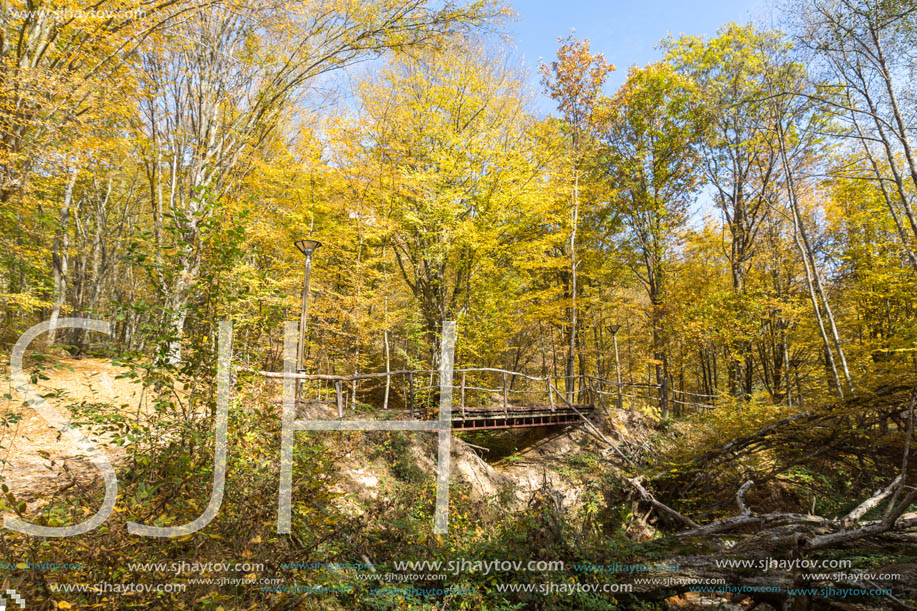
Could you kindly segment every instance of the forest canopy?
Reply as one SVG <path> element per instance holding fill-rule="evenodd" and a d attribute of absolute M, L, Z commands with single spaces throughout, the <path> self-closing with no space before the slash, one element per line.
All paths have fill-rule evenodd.
<path fill-rule="evenodd" d="M 337 1 L 278 5 L 166 3 L 149 7 L 141 19 L 81 20 L 31 17 L 25 4 L 4 8 L 1 174 L 3 337 L 9 344 L 37 320 L 73 314 L 115 320 L 118 344 L 180 363 L 182 347 L 214 335 L 217 318 L 232 317 L 247 338 L 245 360 L 271 369 L 280 321 L 296 316 L 300 260 L 291 242 L 308 234 L 326 245 L 315 257 L 309 367 L 317 373 L 379 369 L 386 334 L 398 339 L 391 356 L 400 365 L 432 364 L 442 321 L 459 321 L 461 361 L 550 372 L 575 387 L 577 377 L 607 373 L 612 327 L 618 328 L 626 380 L 658 384 L 661 416 L 680 409 L 669 400 L 678 392 L 803 404 L 850 393 L 897 365 L 907 367 L 914 332 L 912 312 L 917 164 L 911 144 L 910 11 L 902 4 L 813 3 L 788 15 L 789 33 L 731 23 L 709 38 L 669 38 L 661 62 L 632 68 L 617 93 L 603 85 L 613 66 L 585 40 L 562 40 L 557 61 L 542 64 L 543 86 L 559 107 L 557 118 L 534 114 L 527 80 L 494 38 L 509 9 L 486 2 L 465 6 L 373 3 L 373 8 Z M 373 57 L 378 69 L 360 72 L 352 104 L 328 104 L 334 72 Z M 72 353 L 90 350 L 88 335 L 61 333 Z"/>

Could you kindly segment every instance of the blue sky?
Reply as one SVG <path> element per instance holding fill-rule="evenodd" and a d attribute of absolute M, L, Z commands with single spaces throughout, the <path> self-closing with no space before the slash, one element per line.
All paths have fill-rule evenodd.
<path fill-rule="evenodd" d="M 530 75 L 530 84 L 537 93 L 536 108 L 540 114 L 547 114 L 554 109 L 552 101 L 541 93 L 537 72 L 539 58 L 549 62 L 555 55 L 559 37 L 566 37 L 574 28 L 576 37 L 590 39 L 593 51 L 601 51 L 618 70 L 609 79 L 608 94 L 622 83 L 631 65 L 644 65 L 662 57 L 656 45 L 667 35 L 714 35 L 721 25 L 731 21 L 742 22 L 752 21 L 770 23 L 773 0 L 703 0 L 697 1 L 657 0 L 517 0 L 510 3 L 518 15 L 516 20 L 508 24 L 507 29 L 516 42 L 515 54 L 521 59 Z"/>

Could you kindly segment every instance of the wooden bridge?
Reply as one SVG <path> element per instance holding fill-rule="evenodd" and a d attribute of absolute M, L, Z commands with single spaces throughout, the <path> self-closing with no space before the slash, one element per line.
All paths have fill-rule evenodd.
<path fill-rule="evenodd" d="M 451 420 L 453 430 L 476 430 L 542 427 L 578 424 L 582 422 L 582 418 L 592 413 L 595 408 L 591 405 L 577 405 L 575 410 L 568 407 L 557 407 L 553 410 L 545 406 L 535 406 L 513 407 L 506 410 L 498 409 L 468 409 L 461 412 L 453 412 Z"/>
<path fill-rule="evenodd" d="M 453 392 L 451 421 L 453 430 L 487 430 L 574 425 L 581 422 L 599 407 L 633 408 L 639 405 L 651 405 L 659 399 L 653 395 L 658 386 L 650 383 L 621 383 L 592 376 L 577 376 L 574 384 L 564 377 L 541 377 L 498 368 L 472 367 L 455 369 L 450 385 Z M 311 374 L 301 370 L 290 375 L 299 381 L 299 396 L 302 401 L 336 402 L 338 418 L 343 420 L 347 414 L 371 411 L 384 418 L 388 415 L 419 420 L 433 420 L 438 418 L 440 383 L 438 370 L 403 370 L 375 373 L 360 373 L 349 375 Z M 693 402 L 690 393 L 679 395 L 675 393 L 669 400 L 676 404 L 681 403 L 707 408 L 710 404 Z M 282 378 L 285 374 L 278 372 L 258 372 L 269 378 Z"/>

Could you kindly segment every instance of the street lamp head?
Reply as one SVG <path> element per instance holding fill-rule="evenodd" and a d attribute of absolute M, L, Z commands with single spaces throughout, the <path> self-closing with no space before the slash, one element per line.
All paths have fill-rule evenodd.
<path fill-rule="evenodd" d="M 301 253 L 308 257 L 319 247 L 321 246 L 321 242 L 316 240 L 308 239 L 299 239 L 294 242 L 294 244 Z"/>

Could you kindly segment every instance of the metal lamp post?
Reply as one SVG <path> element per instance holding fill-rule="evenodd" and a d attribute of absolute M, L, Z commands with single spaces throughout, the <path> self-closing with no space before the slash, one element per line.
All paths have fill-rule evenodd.
<path fill-rule="evenodd" d="M 306 325 L 311 271 L 311 260 L 312 254 L 317 248 L 321 246 L 321 242 L 310 239 L 301 239 L 295 241 L 294 244 L 299 251 L 305 256 L 301 314 L 299 325 L 299 339 L 297 357 L 297 370 L 304 369 Z"/>
<path fill-rule="evenodd" d="M 609 329 L 613 335 L 613 340 L 615 360 L 618 392 L 617 395 L 617 406 L 619 410 L 623 409 L 622 392 L 622 387 L 617 338 L 617 332 L 620 330 L 621 324 L 610 325 Z"/>

